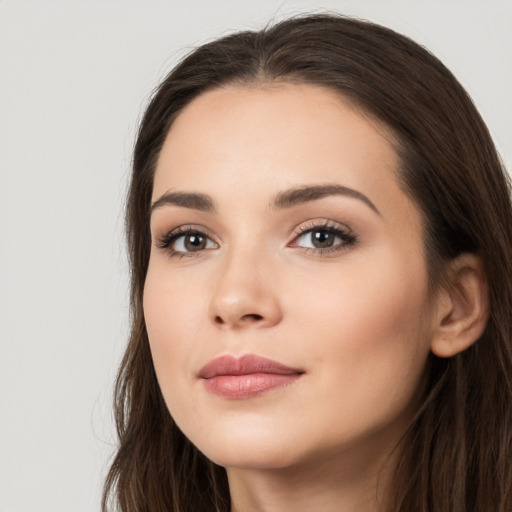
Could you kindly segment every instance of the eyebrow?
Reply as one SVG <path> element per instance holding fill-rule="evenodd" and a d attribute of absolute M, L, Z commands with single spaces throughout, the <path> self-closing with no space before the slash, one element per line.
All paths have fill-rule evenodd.
<path fill-rule="evenodd" d="M 278 193 L 271 205 L 272 209 L 287 209 L 304 203 L 321 199 L 328 196 L 339 195 L 357 199 L 364 203 L 379 215 L 381 215 L 378 209 L 370 199 L 359 191 L 341 185 L 333 184 L 317 185 L 294 188 Z M 169 191 L 165 193 L 151 205 L 150 213 L 157 209 L 167 205 L 183 207 L 198 210 L 204 212 L 216 212 L 215 204 L 212 198 L 206 194 L 193 192 L 173 192 Z"/>
<path fill-rule="evenodd" d="M 340 195 L 360 200 L 373 210 L 376 214 L 382 215 L 374 204 L 367 196 L 360 192 L 351 188 L 336 184 L 327 184 L 323 185 L 305 186 L 284 191 L 278 194 L 275 199 L 272 206 L 279 209 L 284 208 L 289 208 L 304 203 L 320 199 L 329 196 L 336 195 Z"/>
<path fill-rule="evenodd" d="M 150 213 L 159 208 L 166 205 L 173 205 L 197 210 L 205 212 L 215 212 L 215 206 L 213 200 L 208 195 L 200 193 L 176 192 L 171 192 L 169 191 L 165 193 L 151 205 Z"/>

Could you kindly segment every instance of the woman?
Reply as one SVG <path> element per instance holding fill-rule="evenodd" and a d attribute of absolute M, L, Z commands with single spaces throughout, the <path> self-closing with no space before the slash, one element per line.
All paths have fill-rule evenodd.
<path fill-rule="evenodd" d="M 503 512 L 511 510 L 511 375 L 512 219 L 508 180 L 486 128 L 463 88 L 437 59 L 412 41 L 380 26 L 336 16 L 321 15 L 293 18 L 257 33 L 241 32 L 202 46 L 185 58 L 160 85 L 144 116 L 136 143 L 126 225 L 132 268 L 132 335 L 118 376 L 116 409 L 120 446 L 106 481 L 104 509 L 110 495 L 123 511 L 207 511 L 291 510 Z"/>

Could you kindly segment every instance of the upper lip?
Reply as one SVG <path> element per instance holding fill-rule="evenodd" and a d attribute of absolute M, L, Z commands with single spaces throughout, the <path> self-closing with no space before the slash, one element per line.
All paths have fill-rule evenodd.
<path fill-rule="evenodd" d="M 229 375 L 233 376 L 260 373 L 279 374 L 283 375 L 292 374 L 303 374 L 304 370 L 287 366 L 276 361 L 252 354 L 249 354 L 238 357 L 227 355 L 220 356 L 212 360 L 200 369 L 199 374 L 199 378 L 207 379 L 219 376 L 224 376 Z"/>

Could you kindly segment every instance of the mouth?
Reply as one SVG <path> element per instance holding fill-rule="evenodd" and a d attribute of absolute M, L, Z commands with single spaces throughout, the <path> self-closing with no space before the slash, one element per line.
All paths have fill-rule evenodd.
<path fill-rule="evenodd" d="M 278 362 L 255 355 L 250 354 L 239 357 L 227 355 L 218 357 L 209 362 L 200 370 L 198 375 L 208 391 L 223 398 L 235 400 L 255 397 L 269 391 L 289 385 L 300 379 L 305 372 L 300 369 L 290 367 Z"/>

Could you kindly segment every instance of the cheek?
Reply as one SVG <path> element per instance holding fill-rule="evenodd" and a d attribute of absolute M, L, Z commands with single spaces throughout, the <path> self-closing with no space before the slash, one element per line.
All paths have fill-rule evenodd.
<path fill-rule="evenodd" d="M 204 420 L 197 411 L 191 398 L 195 379 L 194 360 L 199 345 L 201 325 L 198 320 L 199 310 L 204 311 L 204 294 L 198 293 L 199 290 L 186 286 L 188 280 L 170 279 L 168 273 L 152 266 L 149 270 L 144 287 L 143 309 L 153 362 L 159 384 L 168 408 L 177 424 L 188 426 L 184 431 L 189 432 L 191 425 L 200 430 Z"/>
<path fill-rule="evenodd" d="M 187 359 L 196 338 L 198 325 L 197 318 L 198 311 L 201 307 L 201 295 L 188 288 L 182 283 L 178 283 L 156 269 L 150 268 L 146 280 L 144 289 L 143 306 L 145 321 L 155 368 L 160 381 L 167 380 L 168 376 L 176 375 L 175 369 L 188 368 Z"/>
<path fill-rule="evenodd" d="M 428 290 L 425 271 L 421 262 L 414 264 L 405 262 L 401 259 L 388 257 L 387 261 L 382 257 L 378 263 L 365 260 L 359 265 L 348 265 L 336 272 L 315 272 L 298 279 L 292 277 L 284 287 L 289 290 L 288 297 L 291 312 L 294 308 L 308 325 L 327 330 L 331 329 L 342 338 L 349 327 L 353 335 L 360 331 L 361 339 L 367 338 L 366 333 L 375 332 L 398 334 L 407 329 L 418 329 L 421 319 L 425 317 L 425 309 L 428 302 Z"/>
<path fill-rule="evenodd" d="M 378 402 L 385 398 L 389 400 L 396 396 L 407 400 L 406 393 L 412 395 L 418 386 L 429 351 L 431 332 L 428 322 L 428 289 L 423 259 L 407 262 L 402 258 L 380 257 L 378 265 L 370 262 L 335 279 L 322 279 L 317 274 L 314 281 L 302 281 L 302 290 L 295 289 L 289 298 L 301 297 L 296 313 L 296 320 L 301 326 L 307 351 L 313 355 L 312 364 L 321 362 L 345 389 L 360 390 L 366 401 Z"/>

